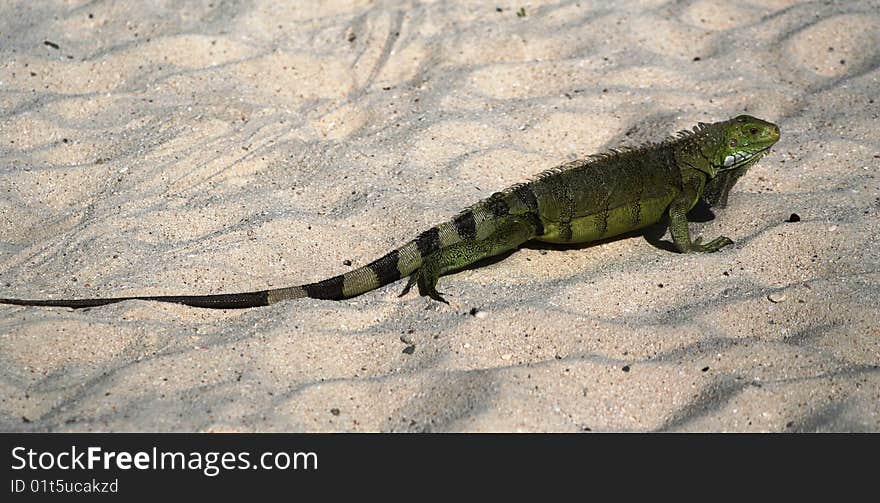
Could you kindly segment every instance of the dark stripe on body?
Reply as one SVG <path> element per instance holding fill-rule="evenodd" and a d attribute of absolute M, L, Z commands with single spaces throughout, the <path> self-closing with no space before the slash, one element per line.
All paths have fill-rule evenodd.
<path fill-rule="evenodd" d="M 569 220 L 567 221 L 563 221 L 559 222 L 559 232 L 560 238 L 566 241 L 570 241 L 573 236 L 573 232 L 571 226 L 571 221 Z"/>
<path fill-rule="evenodd" d="M 532 188 L 528 185 L 523 185 L 518 187 L 511 193 L 528 209 L 527 213 L 523 214 L 523 218 L 533 227 L 535 236 L 542 236 L 544 233 L 544 227 L 539 215 L 538 199 Z"/>
<path fill-rule="evenodd" d="M 559 237 L 565 241 L 570 241 L 573 235 L 571 227 L 571 223 L 574 215 L 574 200 L 571 187 L 566 179 L 559 176 L 548 179 L 550 189 L 554 198 L 558 205 L 558 229 Z"/>
<path fill-rule="evenodd" d="M 644 191 L 644 186 L 645 185 L 641 184 L 636 198 L 633 202 L 630 207 L 631 224 L 634 226 L 638 226 L 641 222 L 641 201 Z"/>
<path fill-rule="evenodd" d="M 466 210 L 454 218 L 453 223 L 454 227 L 459 236 L 463 240 L 473 239 L 476 235 L 476 223 L 475 216 L 472 210 Z"/>
<path fill-rule="evenodd" d="M 521 201 L 523 205 L 527 207 L 530 212 L 538 214 L 538 202 L 537 197 L 531 187 L 527 185 L 523 185 L 513 190 L 513 195 Z"/>
<path fill-rule="evenodd" d="M 638 226 L 641 222 L 641 199 L 636 199 L 632 204 L 630 208 L 631 218 L 631 224 L 634 226 Z"/>
<path fill-rule="evenodd" d="M 603 208 L 599 216 L 599 219 L 597 223 L 600 235 L 604 235 L 607 231 L 608 227 L 608 222 L 610 214 L 610 208 L 607 201 Z"/>
<path fill-rule="evenodd" d="M 485 206 L 493 215 L 497 217 L 504 216 L 509 214 L 509 206 L 505 200 L 505 194 L 497 192 L 487 199 Z"/>
<path fill-rule="evenodd" d="M 341 300 L 345 298 L 343 292 L 344 279 L 342 274 L 319 282 L 306 285 L 303 286 L 309 298 L 328 300 Z"/>
<path fill-rule="evenodd" d="M 381 258 L 371 263 L 367 266 L 375 273 L 379 281 L 380 285 L 385 285 L 399 280 L 401 276 L 398 266 L 399 258 L 399 250 L 394 250 Z"/>
<path fill-rule="evenodd" d="M 416 246 L 422 258 L 424 258 L 437 251 L 441 248 L 441 242 L 439 234 L 439 230 L 437 227 L 433 227 L 421 233 L 416 239 Z M 377 271 L 377 276 L 381 279 Z"/>
<path fill-rule="evenodd" d="M 543 223 L 540 218 L 536 213 L 530 212 L 523 215 L 523 218 L 533 227 L 535 236 L 538 237 L 542 236 L 545 233 Z"/>

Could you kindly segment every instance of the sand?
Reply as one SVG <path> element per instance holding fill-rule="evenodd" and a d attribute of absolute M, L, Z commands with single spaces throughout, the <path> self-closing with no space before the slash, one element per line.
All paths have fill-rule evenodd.
<path fill-rule="evenodd" d="M 880 3 L 873 1 L 573 1 L 555 2 L 273 1 L 109 2 L 19 0 L 0 5 L 0 297 L 46 298 L 211 293 L 255 290 L 319 280 L 362 265 L 485 196 L 565 161 L 617 146 L 661 139 L 677 130 L 746 113 L 779 123 L 783 139 L 733 190 L 729 207 L 691 225 L 694 235 L 729 235 L 737 244 L 716 254 L 681 256 L 637 236 L 574 249 L 529 246 L 500 261 L 440 279 L 449 307 L 412 294 L 398 299 L 402 282 L 344 302 L 306 300 L 241 311 L 213 311 L 137 300 L 89 310 L 0 306 L 0 431 L 564 431 L 880 431 Z"/>

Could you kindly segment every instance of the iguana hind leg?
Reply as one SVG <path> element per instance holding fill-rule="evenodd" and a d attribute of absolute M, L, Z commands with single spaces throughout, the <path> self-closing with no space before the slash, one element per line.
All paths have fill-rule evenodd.
<path fill-rule="evenodd" d="M 521 218 L 513 216 L 507 216 L 499 223 L 493 233 L 481 240 L 465 240 L 450 246 L 442 248 L 423 259 L 420 268 L 411 275 L 406 286 L 400 296 L 405 295 L 415 283 L 418 287 L 421 296 L 428 296 L 435 300 L 449 304 L 436 289 L 437 282 L 441 275 L 460 270 L 480 260 L 497 255 L 516 248 L 533 237 L 535 231 L 531 224 Z"/>

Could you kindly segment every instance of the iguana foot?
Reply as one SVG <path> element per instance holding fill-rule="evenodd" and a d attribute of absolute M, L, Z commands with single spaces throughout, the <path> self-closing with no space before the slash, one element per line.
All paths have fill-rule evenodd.
<path fill-rule="evenodd" d="M 449 304 L 449 302 L 443 298 L 441 293 L 436 290 L 436 285 L 439 278 L 439 274 L 434 267 L 429 264 L 422 264 L 424 265 L 412 274 L 411 274 L 405 287 L 398 297 L 401 297 L 408 293 L 413 285 L 417 285 L 420 296 L 427 296 L 437 301 Z"/>
<path fill-rule="evenodd" d="M 436 289 L 436 287 L 439 277 L 439 272 L 432 262 L 424 264 L 417 272 L 417 284 L 420 296 L 428 296 L 434 300 L 448 304 L 449 304 Z"/>
<path fill-rule="evenodd" d="M 404 288 L 398 296 L 398 297 L 402 297 L 406 295 L 416 283 L 418 271 L 414 272 L 408 278 L 407 283 Z"/>
<path fill-rule="evenodd" d="M 733 244 L 733 241 L 729 238 L 725 236 L 721 236 L 705 244 L 701 244 L 703 238 L 699 237 L 693 241 L 690 248 L 685 253 L 708 253 L 715 252 L 726 246 Z"/>

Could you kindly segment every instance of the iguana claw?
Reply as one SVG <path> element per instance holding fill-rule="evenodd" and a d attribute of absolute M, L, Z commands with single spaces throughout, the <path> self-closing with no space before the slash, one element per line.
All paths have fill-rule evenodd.
<path fill-rule="evenodd" d="M 702 237 L 696 238 L 692 243 L 690 249 L 687 250 L 687 253 L 710 253 L 715 252 L 726 246 L 733 244 L 733 241 L 729 238 L 725 236 L 721 236 L 705 244 L 702 244 Z"/>
<path fill-rule="evenodd" d="M 437 275 L 431 275 L 425 267 L 423 267 L 410 275 L 406 285 L 403 290 L 397 297 L 401 297 L 407 294 L 414 285 L 418 286 L 420 296 L 427 296 L 437 301 L 449 304 L 449 302 L 441 296 L 444 295 L 436 290 Z"/>

